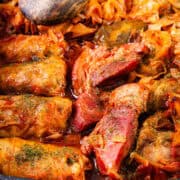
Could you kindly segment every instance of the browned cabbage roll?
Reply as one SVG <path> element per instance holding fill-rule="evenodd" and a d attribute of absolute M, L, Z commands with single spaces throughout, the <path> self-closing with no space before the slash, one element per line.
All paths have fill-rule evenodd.
<path fill-rule="evenodd" d="M 41 61 L 32 62 L 17 64 L 13 64 L 1 67 L 0 70 L 0 90 L 5 93 L 13 92 L 14 93 L 30 93 L 38 95 L 52 96 L 61 95 L 59 96 L 64 96 L 64 92 L 66 85 L 66 66 L 65 62 L 57 57 L 52 56 L 52 57 L 46 59 Z"/>
<path fill-rule="evenodd" d="M 52 137 L 57 137 L 62 134 L 66 127 L 68 119 L 71 113 L 72 108 L 72 104 L 71 100 L 65 98 L 57 97 L 42 97 L 30 95 L 20 95 L 18 96 L 0 96 L 0 137 L 11 137 L 16 136 L 25 138 L 30 137 L 43 138 Z"/>
<path fill-rule="evenodd" d="M 43 144 L 36 142 L 24 140 L 17 138 L 6 138 L 4 139 L 0 139 L 0 171 L 5 175 L 15 176 L 18 177 L 29 178 L 37 180 L 64 180 L 68 179 L 79 180 L 84 180 L 85 178 L 84 174 L 85 170 L 91 169 L 90 163 L 86 157 L 82 155 L 79 149 L 77 148 L 65 146 L 57 146 L 53 145 Z"/>
<path fill-rule="evenodd" d="M 17 36 L 13 36 L 0 40 L 0 64 L 15 63 L 36 60 L 52 55 L 57 55 L 57 56 L 62 54 L 62 49 L 58 46 L 59 45 L 52 40 L 46 35 L 38 36 L 19 35 L 15 35 Z"/>

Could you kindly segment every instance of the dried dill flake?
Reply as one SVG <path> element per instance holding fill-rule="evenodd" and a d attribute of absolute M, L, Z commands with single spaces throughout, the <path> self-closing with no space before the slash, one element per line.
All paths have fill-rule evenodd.
<path fill-rule="evenodd" d="M 31 146 L 27 144 L 25 144 L 21 149 L 21 151 L 17 154 L 15 155 L 15 159 L 17 164 L 20 165 L 26 162 L 30 162 L 33 163 L 37 160 L 41 159 L 43 155 L 44 150 L 43 149 L 42 147 L 38 146 Z"/>
<path fill-rule="evenodd" d="M 72 156 L 67 158 L 66 162 L 69 166 L 73 165 L 73 164 L 78 162 L 78 157 L 75 155 Z"/>

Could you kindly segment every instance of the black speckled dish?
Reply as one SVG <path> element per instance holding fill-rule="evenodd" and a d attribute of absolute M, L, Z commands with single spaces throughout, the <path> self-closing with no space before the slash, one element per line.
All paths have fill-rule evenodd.
<path fill-rule="evenodd" d="M 31 179 L 20 178 L 8 176 L 0 175 L 0 180 L 29 180 Z"/>

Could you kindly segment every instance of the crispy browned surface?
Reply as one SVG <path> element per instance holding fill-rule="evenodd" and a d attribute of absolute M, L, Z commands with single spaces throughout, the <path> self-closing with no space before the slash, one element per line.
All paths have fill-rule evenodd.
<path fill-rule="evenodd" d="M 64 61 L 58 57 L 57 56 L 53 56 L 43 60 L 25 63 L 4 66 L 0 68 L 0 90 L 4 92 L 5 93 L 11 92 L 20 93 L 30 93 L 38 95 L 54 96 L 57 95 L 64 96 L 65 94 L 66 82 L 66 65 Z"/>
<path fill-rule="evenodd" d="M 65 146 L 61 146 L 47 145 L 36 142 L 23 140 L 15 138 L 0 139 L 0 169 L 3 174 L 39 180 L 45 180 L 43 179 L 51 180 L 64 179 L 85 180 L 84 171 L 91 168 L 90 163 L 86 157 L 82 155 L 82 154 L 78 148 L 69 147 Z"/>
<path fill-rule="evenodd" d="M 0 96 L 0 120 L 1 118 L 0 125 L 0 137 L 22 137 L 26 138 L 31 137 L 41 138 L 49 136 L 60 136 L 65 130 L 67 126 L 67 121 L 71 113 L 72 106 L 72 102 L 68 99 L 63 98 L 59 97 L 41 97 L 29 95 L 20 95 L 18 96 Z"/>

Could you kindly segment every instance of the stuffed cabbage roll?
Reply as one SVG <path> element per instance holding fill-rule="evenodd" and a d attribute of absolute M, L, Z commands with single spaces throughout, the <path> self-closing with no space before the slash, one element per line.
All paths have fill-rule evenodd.
<path fill-rule="evenodd" d="M 167 112 L 156 112 L 155 114 L 147 118 L 143 124 L 143 126 L 140 131 L 139 136 L 137 140 L 137 144 L 135 152 L 131 153 L 131 158 L 134 158 L 136 161 L 144 166 L 152 165 L 154 167 L 159 168 L 168 172 L 175 172 L 175 173 L 180 171 L 180 159 L 178 158 L 178 154 L 174 157 L 172 152 L 173 146 L 173 138 L 175 134 L 174 129 L 174 125 L 171 118 L 167 116 Z M 178 147 L 176 147 L 177 149 L 177 153 L 178 151 Z"/>
<path fill-rule="evenodd" d="M 90 169 L 90 163 L 86 157 L 82 155 L 79 149 L 77 148 L 65 146 L 58 146 L 46 144 L 42 144 L 37 142 L 23 140 L 18 138 L 7 138 L 3 139 L 0 139 L 0 171 L 5 175 L 27 178 L 38 180 L 63 180 L 67 179 L 80 180 L 85 180 L 84 171 Z"/>
<path fill-rule="evenodd" d="M 15 35 L 17 36 L 13 36 L 0 40 L 0 64 L 23 62 L 27 61 L 36 60 L 52 55 L 61 55 L 62 50 L 58 45 L 57 43 L 56 43 L 48 37 L 48 35 L 37 36 L 19 35 Z"/>
<path fill-rule="evenodd" d="M 17 96 L 0 96 L 0 137 L 9 137 L 16 136 L 25 138 L 30 137 L 42 138 L 49 137 L 53 137 L 51 138 L 57 137 L 62 134 L 66 127 L 68 119 L 71 113 L 72 106 L 72 102 L 68 99 L 59 97 L 42 97 L 30 95 L 21 95 Z"/>
<path fill-rule="evenodd" d="M 13 92 L 14 93 L 30 93 L 38 95 L 42 95 L 51 96 L 59 95 L 63 96 L 66 85 L 66 65 L 64 61 L 55 56 L 51 57 L 41 61 L 37 61 L 19 64 L 14 64 L 6 66 L 3 66 L 0 70 L 0 90 L 5 93 Z"/>

